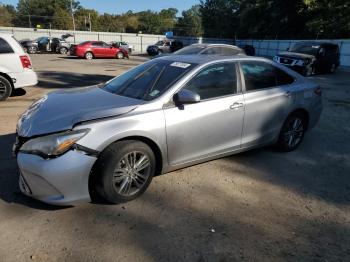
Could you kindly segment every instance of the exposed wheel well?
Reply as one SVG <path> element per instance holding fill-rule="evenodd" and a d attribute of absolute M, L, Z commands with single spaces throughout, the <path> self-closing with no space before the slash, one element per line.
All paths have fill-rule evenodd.
<path fill-rule="evenodd" d="M 301 117 L 302 117 L 305 122 L 306 130 L 307 130 L 309 122 L 309 113 L 307 112 L 308 111 L 302 108 L 298 108 L 300 109 L 297 109 L 290 113 L 288 117 L 291 115 L 297 115 Z"/>
<path fill-rule="evenodd" d="M 0 76 L 2 76 L 7 79 L 10 83 L 12 87 L 12 89 L 14 89 L 14 85 L 12 80 L 10 76 L 4 73 L 1 73 L 0 71 Z"/>
<path fill-rule="evenodd" d="M 126 137 L 122 139 L 115 141 L 106 147 L 104 150 L 109 146 L 117 142 L 128 140 L 140 141 L 146 144 L 151 148 L 154 153 L 156 160 L 157 165 L 156 167 L 156 171 L 154 176 L 158 176 L 162 173 L 163 165 L 163 159 L 160 148 L 158 146 L 154 141 L 148 138 L 140 136 L 129 136 L 131 137 Z M 95 187 L 98 180 L 97 179 L 98 174 L 96 172 L 96 167 L 98 163 L 98 159 L 94 165 L 90 173 L 89 182 L 89 192 L 91 197 L 93 201 L 99 199 L 100 197 L 95 191 Z"/>

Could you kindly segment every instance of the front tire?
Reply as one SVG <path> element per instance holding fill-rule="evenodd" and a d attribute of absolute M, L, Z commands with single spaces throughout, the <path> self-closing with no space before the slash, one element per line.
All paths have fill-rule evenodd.
<path fill-rule="evenodd" d="M 337 68 L 336 63 L 335 65 L 334 63 L 330 65 L 329 72 L 330 74 L 334 74 Z"/>
<path fill-rule="evenodd" d="M 86 60 L 92 60 L 94 57 L 93 53 L 91 52 L 86 52 L 84 56 Z"/>
<path fill-rule="evenodd" d="M 123 52 L 118 52 L 116 57 L 118 58 L 116 59 L 123 59 L 124 57 L 124 56 Z"/>
<path fill-rule="evenodd" d="M 98 175 L 97 184 L 97 192 L 108 201 L 115 204 L 130 201 L 136 198 L 145 192 L 151 182 L 156 170 L 156 161 L 155 156 L 151 148 L 143 142 L 132 140 L 126 140 L 117 142 L 108 147 L 101 155 L 97 164 L 96 174 Z"/>
<path fill-rule="evenodd" d="M 284 123 L 280 133 L 277 145 L 281 151 L 285 152 L 289 152 L 294 150 L 298 148 L 302 141 L 305 134 L 306 128 L 306 124 L 305 117 L 301 114 L 293 114 L 288 117 Z"/>
<path fill-rule="evenodd" d="M 305 77 L 309 77 L 313 75 L 315 70 L 314 71 L 314 67 L 311 65 L 307 66 L 304 68 L 303 74 Z"/>
<path fill-rule="evenodd" d="M 2 76 L 0 76 L 0 101 L 5 101 L 11 94 L 12 90 L 12 86 L 8 79 Z"/>

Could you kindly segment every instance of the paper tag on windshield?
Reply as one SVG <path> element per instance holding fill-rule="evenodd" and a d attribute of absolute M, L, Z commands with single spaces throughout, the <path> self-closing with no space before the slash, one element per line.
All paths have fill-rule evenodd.
<path fill-rule="evenodd" d="M 170 64 L 171 66 L 183 68 L 187 68 L 191 66 L 191 64 L 180 62 L 172 62 L 174 63 Z"/>

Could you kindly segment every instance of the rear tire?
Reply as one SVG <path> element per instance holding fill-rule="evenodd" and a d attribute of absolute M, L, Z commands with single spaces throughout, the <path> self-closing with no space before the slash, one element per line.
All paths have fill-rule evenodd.
<path fill-rule="evenodd" d="M 33 46 L 31 46 L 27 48 L 27 53 L 30 54 L 36 54 L 38 51 L 37 47 Z"/>
<path fill-rule="evenodd" d="M 62 47 L 59 49 L 59 53 L 63 55 L 67 54 L 68 53 L 68 49 L 64 47 Z"/>
<path fill-rule="evenodd" d="M 94 57 L 93 53 L 91 52 L 86 52 L 84 56 L 86 60 L 92 60 Z"/>
<path fill-rule="evenodd" d="M 116 56 L 118 60 L 119 59 L 123 59 L 124 57 L 124 56 L 123 52 L 118 52 Z"/>
<path fill-rule="evenodd" d="M 305 117 L 301 114 L 297 114 L 297 113 L 289 116 L 284 123 L 279 135 L 279 139 L 278 140 L 277 145 L 280 150 L 284 152 L 289 152 L 294 150 L 298 148 L 302 141 L 304 137 L 306 129 L 306 122 Z"/>
<path fill-rule="evenodd" d="M 117 142 L 108 147 L 101 155 L 96 166 L 97 183 L 96 187 L 98 194 L 110 202 L 115 204 L 130 201 L 136 198 L 145 192 L 151 182 L 156 170 L 156 161 L 155 156 L 151 148 L 143 142 L 132 140 L 126 140 Z"/>
<path fill-rule="evenodd" d="M 8 79 L 2 76 L 0 76 L 0 101 L 4 101 L 11 95 L 12 91 L 12 86 Z"/>
<path fill-rule="evenodd" d="M 329 72 L 330 74 L 334 74 L 337 68 L 336 63 L 335 65 L 334 63 L 330 65 Z"/>

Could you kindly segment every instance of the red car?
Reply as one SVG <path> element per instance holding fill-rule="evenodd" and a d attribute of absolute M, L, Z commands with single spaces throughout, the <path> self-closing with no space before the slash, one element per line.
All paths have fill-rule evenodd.
<path fill-rule="evenodd" d="M 101 41 L 88 41 L 82 43 L 78 45 L 72 45 L 70 50 L 70 54 L 76 56 L 84 58 L 88 60 L 90 60 L 94 58 L 113 58 L 113 57 L 118 59 L 129 58 L 129 55 L 127 50 L 113 46 Z"/>

